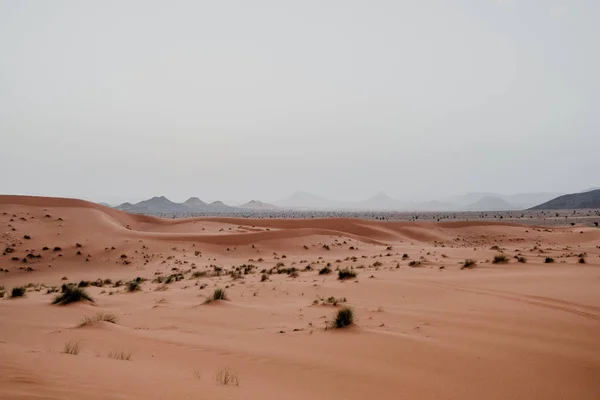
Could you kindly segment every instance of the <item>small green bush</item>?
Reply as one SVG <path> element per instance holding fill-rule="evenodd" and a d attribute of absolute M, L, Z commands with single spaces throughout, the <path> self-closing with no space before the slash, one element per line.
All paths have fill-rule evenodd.
<path fill-rule="evenodd" d="M 334 321 L 332 323 L 332 328 L 337 329 L 344 328 L 354 324 L 354 318 L 355 318 L 353 309 L 349 307 L 343 307 L 337 311 L 335 315 Z"/>
<path fill-rule="evenodd" d="M 338 270 L 338 279 L 341 280 L 349 279 L 354 278 L 356 277 L 356 273 L 353 271 L 347 268 L 343 269 Z"/>
<path fill-rule="evenodd" d="M 215 289 L 212 295 L 212 296 L 207 299 L 206 298 L 205 304 L 211 303 L 211 302 L 219 300 L 228 300 L 225 289 L 220 288 L 216 288 L 218 289 Z"/>
<path fill-rule="evenodd" d="M 66 305 L 71 303 L 83 301 L 88 301 L 93 303 L 94 301 L 88 293 L 83 289 L 65 285 L 63 285 L 63 293 L 56 296 L 52 302 L 52 304 L 62 305 Z"/>
<path fill-rule="evenodd" d="M 492 262 L 495 264 L 502 263 L 508 263 L 509 261 L 508 257 L 504 254 L 500 253 L 500 254 L 495 255 Z"/>

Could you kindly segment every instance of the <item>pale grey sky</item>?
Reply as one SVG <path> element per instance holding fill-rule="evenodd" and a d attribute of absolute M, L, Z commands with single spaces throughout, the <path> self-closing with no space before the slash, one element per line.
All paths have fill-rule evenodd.
<path fill-rule="evenodd" d="M 0 192 L 75 197 L 114 202 L 164 195 L 178 201 L 194 195 L 206 200 L 246 201 L 252 198 L 274 201 L 300 189 L 335 199 L 360 199 L 384 191 L 396 198 L 430 198 L 475 191 L 503 192 L 576 191 L 600 185 L 600 0 L 534 0 L 246 1 L 59 1 L 0 0 Z"/>

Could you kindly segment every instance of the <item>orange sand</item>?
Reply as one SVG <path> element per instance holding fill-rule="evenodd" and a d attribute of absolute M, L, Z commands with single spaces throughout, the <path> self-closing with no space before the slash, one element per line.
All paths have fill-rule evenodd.
<path fill-rule="evenodd" d="M 168 220 L 128 214 L 80 200 L 0 195 L 0 251 L 9 246 L 15 251 L 0 257 L 0 283 L 7 291 L 0 303 L 0 399 L 458 399 L 599 399 L 600 393 L 600 230 L 583 227 L 548 228 L 483 222 L 435 223 L 399 223 L 344 219 L 278 220 L 211 218 Z M 127 293 L 124 287 L 87 287 L 96 304 L 50 305 L 54 294 L 47 294 L 47 287 L 96 278 L 127 281 L 139 277 L 148 278 L 140 292 Z M 345 297 L 359 319 L 354 327 L 338 330 L 324 329 L 339 306 L 314 304 L 316 298 Z M 236 280 L 227 275 L 191 279 L 191 271 L 213 271 L 213 264 L 226 270 L 244 264 L 256 265 L 255 271 Z M 320 276 L 317 271 L 330 262 L 332 267 L 354 267 L 358 279 L 340 282 L 335 273 Z M 260 270 L 273 268 L 277 262 L 300 269 L 298 278 L 275 273 L 262 283 Z M 218 385 L 215 375 L 226 366 L 239 375 L 239 386 Z M 116 315 L 118 323 L 98 322 L 78 328 L 81 318 L 102 312 Z M 186 279 L 166 285 L 151 282 L 157 273 L 172 274 L 177 267 Z M 226 288 L 230 301 L 202 304 L 216 287 Z M 7 299 L 12 287 L 29 283 L 42 284 L 46 287 L 32 285 L 24 298 Z M 61 353 L 67 340 L 79 343 L 81 350 L 77 356 Z M 507 265 L 489 262 L 500 251 L 489 248 L 496 245 L 511 259 Z M 131 353 L 131 361 L 109 358 L 110 351 Z M 460 270 L 466 257 L 477 260 L 476 268 Z M 413 269 L 407 264 L 422 257 L 422 266 Z M 524 265 L 512 257 L 519 253 L 528 259 Z M 578 263 L 579 253 L 585 253 L 586 264 Z M 547 255 L 557 262 L 545 265 Z M 29 252 L 42 258 L 26 258 Z"/>

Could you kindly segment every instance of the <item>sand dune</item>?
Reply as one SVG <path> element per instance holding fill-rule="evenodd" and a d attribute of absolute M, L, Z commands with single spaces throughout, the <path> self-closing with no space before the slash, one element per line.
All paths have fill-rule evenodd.
<path fill-rule="evenodd" d="M 372 397 L 383 399 L 600 399 L 600 230 L 581 226 L 553 228 L 484 222 L 391 222 L 350 219 L 281 220 L 225 218 L 162 219 L 126 213 L 81 200 L 22 196 L 0 196 L 0 283 L 6 294 L 0 301 L 0 399 L 40 398 L 55 399 L 95 398 L 100 399 L 361 399 Z M 66 282 L 94 281 L 112 281 L 84 288 L 96 301 L 65 306 L 49 305 L 55 293 L 46 293 Z M 350 305 L 357 314 L 357 325 L 343 330 L 324 329 L 342 304 Z M 238 375 L 239 385 L 221 385 L 215 378 L 226 367 Z M 225 288 L 230 300 L 203 305 L 215 288 Z M 116 323 L 96 321 L 80 326 L 83 316 L 95 317 L 99 312 L 116 316 Z M 137 277 L 148 279 L 132 294 L 116 281 L 129 282 Z M 350 268 L 358 274 L 356 279 L 338 281 L 335 268 Z M 27 284 L 27 292 L 23 298 L 8 298 L 11 288 Z M 62 353 L 69 340 L 81 347 L 78 355 Z M 477 260 L 474 269 L 460 269 L 466 258 Z M 507 255 L 508 264 L 490 262 L 499 253 Z M 320 276 L 319 270 L 329 264 L 334 273 Z M 243 273 L 235 268 L 250 264 L 256 266 Z M 326 302 L 329 297 L 339 299 L 336 306 Z M 516 255 L 527 258 L 527 263 L 517 263 Z M 296 268 L 294 275 L 281 268 Z M 177 274 L 169 284 L 164 279 Z"/>

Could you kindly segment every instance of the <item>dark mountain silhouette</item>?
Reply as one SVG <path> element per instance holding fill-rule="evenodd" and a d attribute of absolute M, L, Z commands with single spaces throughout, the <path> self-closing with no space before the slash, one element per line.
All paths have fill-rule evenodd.
<path fill-rule="evenodd" d="M 573 209 L 581 209 L 600 208 L 600 189 L 594 190 L 578 193 L 564 195 L 531 208 L 531 210 L 550 210 Z"/>
<path fill-rule="evenodd" d="M 164 196 L 154 197 L 150 199 L 139 202 L 135 204 L 125 203 L 115 208 L 129 212 L 147 214 L 155 215 L 173 213 L 188 213 L 193 211 L 190 208 L 182 204 L 172 202 Z"/>

